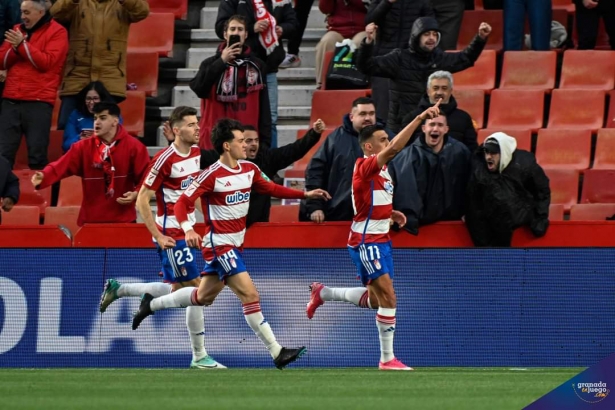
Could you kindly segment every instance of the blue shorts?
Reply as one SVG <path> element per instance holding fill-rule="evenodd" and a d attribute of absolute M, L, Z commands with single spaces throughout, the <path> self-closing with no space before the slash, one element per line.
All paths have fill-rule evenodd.
<path fill-rule="evenodd" d="M 163 250 L 157 245 L 158 251 L 162 265 L 162 274 L 164 282 L 173 283 L 190 281 L 201 276 L 196 261 L 197 249 L 188 247 L 185 240 L 177 240 L 175 248 Z"/>
<path fill-rule="evenodd" d="M 212 275 L 217 274 L 220 280 L 224 282 L 226 278 L 246 271 L 245 265 L 243 261 L 241 253 L 238 249 L 234 248 L 224 254 L 217 256 L 212 262 L 206 262 L 202 275 Z"/>
<path fill-rule="evenodd" d="M 394 276 L 393 268 L 392 249 L 391 241 L 384 243 L 379 243 L 363 244 L 355 248 L 348 247 L 350 255 L 358 270 L 357 278 L 361 279 L 363 285 L 368 285 L 372 281 L 385 274 L 389 274 L 392 280 Z"/>

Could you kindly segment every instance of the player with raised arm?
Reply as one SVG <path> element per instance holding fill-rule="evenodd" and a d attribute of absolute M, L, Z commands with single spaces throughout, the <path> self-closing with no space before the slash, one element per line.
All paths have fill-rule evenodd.
<path fill-rule="evenodd" d="M 212 142 L 221 159 L 202 172 L 178 200 L 174 209 L 177 220 L 184 232 L 187 244 L 196 248 L 202 244 L 202 253 L 206 263 L 199 288 L 185 287 L 168 295 L 156 298 L 146 293 L 133 320 L 133 329 L 137 329 L 141 322 L 156 311 L 164 309 L 211 305 L 226 284 L 233 291 L 242 303 L 245 320 L 269 351 L 277 368 L 281 369 L 307 352 L 305 347 L 291 349 L 282 347 L 277 341 L 261 310 L 259 294 L 246 269 L 242 257 L 242 252 L 251 188 L 262 194 L 289 199 L 312 198 L 331 199 L 326 191 L 319 189 L 307 192 L 286 188 L 275 184 L 253 163 L 246 160 L 246 145 L 241 124 L 234 120 L 221 119 L 212 130 Z M 205 231 L 203 237 L 196 233 L 188 218 L 188 212 L 200 197 L 202 202 L 205 219 Z"/>
<path fill-rule="evenodd" d="M 136 206 L 146 226 L 152 235 L 160 257 L 164 282 L 123 284 L 114 279 L 107 280 L 100 301 L 100 312 L 103 313 L 112 302 L 122 297 L 140 297 L 146 293 L 159 297 L 187 286 L 200 286 L 200 271 L 196 263 L 196 250 L 187 245 L 181 228 L 174 213 L 174 205 L 181 194 L 200 173 L 199 128 L 196 109 L 189 107 L 181 106 L 174 109 L 169 120 L 170 126 L 175 136 L 174 142 L 167 148 L 157 153 L 151 161 L 144 180 L 137 197 Z M 209 369 L 221 369 L 226 367 L 220 364 L 207 354 L 204 345 L 204 319 L 203 308 L 198 305 L 186 309 L 186 323 L 190 337 L 193 357 L 190 368 Z M 193 225 L 196 221 L 195 210 L 192 206 L 187 212 L 188 223 Z M 150 200 L 154 194 L 156 198 L 157 212 L 155 221 L 151 211 Z"/>
<path fill-rule="evenodd" d="M 402 226 L 407 222 L 404 214 L 392 209 L 393 185 L 386 164 L 391 160 L 404 148 L 414 132 L 424 120 L 438 116 L 440 101 L 419 115 L 389 142 L 388 136 L 380 126 L 374 125 L 365 127 L 360 133 L 359 141 L 365 157 L 356 160 L 352 182 L 352 197 L 354 216 L 348 242 L 348 248 L 352 259 L 358 269 L 358 275 L 365 287 L 351 288 L 329 288 L 315 281 L 310 287 L 311 297 L 306 309 L 307 316 L 311 320 L 317 308 L 327 301 L 339 301 L 352 303 L 359 307 L 377 309 L 376 322 L 379 333 L 381 355 L 379 366 L 379 370 L 413 370 L 396 358 L 393 352 L 393 342 L 396 319 L 396 297 L 393 285 L 394 278 L 391 240 L 389 234 L 390 225 L 395 222 Z"/>

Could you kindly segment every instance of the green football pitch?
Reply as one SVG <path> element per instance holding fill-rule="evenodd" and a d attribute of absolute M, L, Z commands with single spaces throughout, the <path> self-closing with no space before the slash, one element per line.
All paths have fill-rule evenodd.
<path fill-rule="evenodd" d="M 3 410 L 16 409 L 106 409 L 169 409 L 231 409 L 235 410 L 276 409 L 311 409 L 315 410 L 340 409 L 385 409 L 492 410 L 521 409 L 578 373 L 584 369 L 541 368 L 519 369 L 487 368 L 419 368 L 412 372 L 381 372 L 376 369 L 351 368 L 319 369 L 290 369 L 282 371 L 271 369 L 185 370 L 167 369 L 0 369 L 0 406 Z"/>

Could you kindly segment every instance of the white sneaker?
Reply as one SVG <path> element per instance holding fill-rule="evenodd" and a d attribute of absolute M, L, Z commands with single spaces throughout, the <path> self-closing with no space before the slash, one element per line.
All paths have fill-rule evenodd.
<path fill-rule="evenodd" d="M 286 56 L 282 63 L 279 66 L 280 69 L 293 68 L 299 67 L 301 64 L 301 60 L 299 56 L 297 55 L 290 54 L 286 54 Z"/>

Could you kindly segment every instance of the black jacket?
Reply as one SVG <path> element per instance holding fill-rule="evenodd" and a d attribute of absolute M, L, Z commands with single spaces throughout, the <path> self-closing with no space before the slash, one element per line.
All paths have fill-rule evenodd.
<path fill-rule="evenodd" d="M 446 137 L 441 151 L 437 154 L 426 144 L 423 136 L 410 146 L 406 148 L 391 161 L 388 168 L 394 184 L 393 208 L 400 211 L 406 215 L 407 221 L 405 229 L 414 234 L 418 234 L 418 227 L 439 221 L 460 220 L 465 210 L 465 199 L 467 184 L 470 172 L 470 161 L 471 153 L 463 144 L 454 139 Z"/>
<path fill-rule="evenodd" d="M 469 152 L 474 152 L 478 146 L 477 139 L 477 133 L 472 118 L 467 112 L 457 108 L 457 103 L 453 95 L 451 96 L 448 104 L 440 104 L 439 109 L 446 114 L 449 130 L 447 135 L 464 144 L 469 150 Z M 428 96 L 424 95 L 417 108 L 403 118 L 402 125 L 402 129 L 417 116 L 433 105 L 429 100 Z M 414 143 L 423 133 L 421 129 L 417 130 L 411 139 L 409 144 Z"/>
<path fill-rule="evenodd" d="M 259 41 L 259 33 L 254 33 L 254 27 L 256 20 L 252 0 L 247 0 L 243 1 L 237 0 L 224 0 L 219 3 L 218 13 L 215 25 L 215 31 L 219 38 L 224 39 L 224 26 L 226 21 L 231 17 L 235 15 L 240 15 L 246 18 L 247 24 L 248 38 L 246 42 L 260 59 L 266 62 L 266 70 L 263 74 L 277 72 L 280 64 L 284 59 L 286 55 L 281 39 L 278 40 L 279 44 L 268 57 L 266 51 L 261 45 Z M 277 23 L 283 30 L 282 37 L 289 39 L 299 28 L 299 23 L 291 3 L 273 9 L 271 0 L 263 0 L 263 3 L 268 11 L 275 17 Z"/>
<path fill-rule="evenodd" d="M 515 228 L 524 225 L 529 225 L 535 237 L 545 235 L 548 225 L 548 218 L 550 199 L 549 180 L 542 169 L 537 163 L 533 154 L 527 151 L 516 149 L 513 154 L 510 163 L 500 172 L 489 172 L 486 166 L 483 152 L 479 148 L 473 156 L 471 176 L 468 184 L 467 201 L 466 224 L 475 246 L 491 246 L 490 240 L 492 231 L 507 232 L 510 236 Z"/>
<path fill-rule="evenodd" d="M 314 155 L 306 168 L 306 190 L 311 190 L 319 188 L 326 190 L 332 197 L 330 201 L 316 200 L 301 200 L 300 220 L 309 222 L 311 213 L 317 210 L 323 210 L 326 221 L 351 221 L 354 215 L 351 197 L 352 176 L 356 160 L 364 156 L 358 141 L 358 134 L 353 127 L 347 113 L 343 120 L 343 124 L 330 134 Z M 378 120 L 378 124 L 384 126 L 382 122 Z M 387 132 L 391 137 L 391 132 Z"/>
<path fill-rule="evenodd" d="M 428 31 L 435 30 L 439 31 L 436 19 L 429 17 L 422 17 L 415 21 L 413 26 L 409 49 L 397 49 L 383 56 L 373 57 L 373 44 L 367 44 L 364 40 L 358 52 L 357 67 L 366 74 L 393 79 L 390 83 L 390 92 L 389 113 L 387 123 L 388 128 L 395 132 L 400 130 L 403 117 L 416 108 L 425 90 L 428 77 L 435 71 L 444 70 L 453 73 L 472 67 L 482 51 L 486 43 L 483 39 L 476 35 L 470 45 L 460 52 L 445 52 L 438 48 L 430 52 L 423 51 L 419 45 L 421 35 Z"/>
<path fill-rule="evenodd" d="M 18 201 L 20 196 L 20 191 L 19 180 L 17 176 L 12 172 L 10 163 L 2 156 L 0 156 L 0 198 L 11 198 L 16 205 Z"/>
<path fill-rule="evenodd" d="M 403 49 L 408 48 L 413 24 L 416 19 L 428 16 L 435 17 L 434 13 L 429 0 L 411 0 L 413 1 L 400 0 L 392 3 L 387 0 L 373 0 L 369 6 L 365 20 L 366 25 L 374 22 L 378 27 L 377 39 L 374 51 L 375 56 L 384 55 L 398 48 Z"/>
<path fill-rule="evenodd" d="M 290 144 L 277 148 L 259 148 L 256 158 L 252 160 L 270 179 L 282 169 L 286 168 L 306 155 L 311 148 L 318 143 L 322 134 L 318 134 L 311 128 L 305 136 Z M 271 200 L 270 196 L 261 194 L 253 190 L 250 197 L 250 203 L 247 218 L 246 226 L 249 227 L 256 222 L 268 222 L 270 214 Z M 201 150 L 201 169 L 205 169 L 214 163 L 219 160 L 220 156 L 215 150 Z"/>

